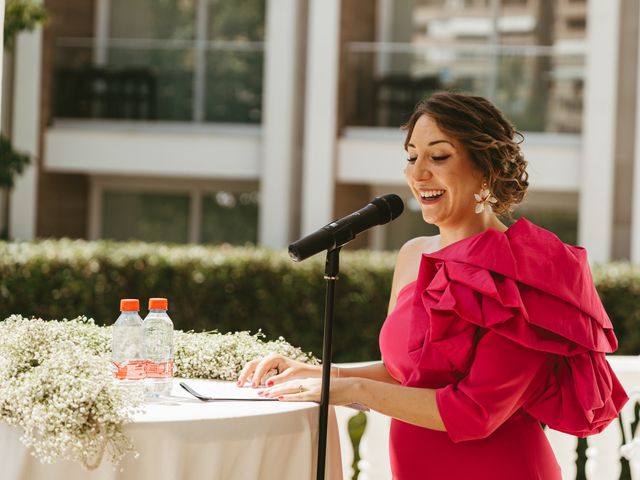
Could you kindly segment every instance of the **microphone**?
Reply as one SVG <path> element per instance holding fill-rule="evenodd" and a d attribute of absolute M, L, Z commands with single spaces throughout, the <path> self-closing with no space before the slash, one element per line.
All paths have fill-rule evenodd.
<path fill-rule="evenodd" d="M 301 261 L 324 250 L 333 250 L 342 246 L 352 240 L 360 233 L 374 226 L 388 223 L 398 217 L 404 211 L 404 205 L 400 197 L 394 194 L 388 194 L 374 199 L 363 208 L 325 226 L 289 245 L 288 250 L 290 257 L 295 261 Z"/>

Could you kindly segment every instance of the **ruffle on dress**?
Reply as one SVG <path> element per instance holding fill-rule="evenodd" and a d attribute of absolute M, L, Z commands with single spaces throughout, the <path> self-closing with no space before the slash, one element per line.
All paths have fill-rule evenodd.
<path fill-rule="evenodd" d="M 470 369 L 476 344 L 483 332 L 490 330 L 525 347 L 552 354 L 552 366 L 546 387 L 522 406 L 528 413 L 556 430 L 583 437 L 602 431 L 616 416 L 628 398 L 604 356 L 618 349 L 611 322 L 596 292 L 584 249 L 564 244 L 553 234 L 521 218 L 504 233 L 492 229 L 462 240 L 431 254 L 423 254 L 413 300 L 408 346 L 409 354 L 416 363 L 418 372 L 421 367 L 429 368 L 428 348 L 436 349 L 462 378 Z"/>

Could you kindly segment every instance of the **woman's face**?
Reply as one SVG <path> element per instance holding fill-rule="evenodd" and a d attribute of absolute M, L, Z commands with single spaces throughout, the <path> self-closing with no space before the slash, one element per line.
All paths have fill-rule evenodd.
<path fill-rule="evenodd" d="M 455 139 L 445 134 L 430 116 L 423 115 L 416 122 L 407 146 L 408 160 L 405 172 L 406 179 L 413 194 L 420 205 L 425 222 L 439 226 L 456 226 L 465 223 L 476 218 L 474 193 L 480 192 L 483 180 L 482 174 L 472 161 L 466 149 Z"/>

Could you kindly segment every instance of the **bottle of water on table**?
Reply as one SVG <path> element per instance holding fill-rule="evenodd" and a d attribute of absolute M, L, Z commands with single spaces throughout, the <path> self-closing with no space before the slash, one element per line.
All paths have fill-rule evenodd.
<path fill-rule="evenodd" d="M 165 298 L 150 298 L 149 303 L 149 312 L 143 321 L 144 354 L 146 361 L 145 393 L 149 397 L 156 397 L 167 396 L 171 394 L 173 378 L 173 324 L 167 313 L 169 301 Z"/>
<path fill-rule="evenodd" d="M 138 299 L 122 299 L 120 303 L 121 314 L 112 327 L 112 361 L 114 376 L 117 382 L 121 385 L 142 387 L 145 376 L 145 359 L 143 351 L 143 324 L 139 312 L 140 308 Z"/>

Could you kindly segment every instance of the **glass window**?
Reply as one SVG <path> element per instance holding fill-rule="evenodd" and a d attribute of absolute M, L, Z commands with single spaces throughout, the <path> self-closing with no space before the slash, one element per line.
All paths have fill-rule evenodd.
<path fill-rule="evenodd" d="M 211 0 L 209 10 L 208 38 L 210 42 L 206 55 L 207 66 L 205 120 L 215 122 L 261 123 L 263 61 L 264 24 L 266 3 L 264 0 Z"/>
<path fill-rule="evenodd" d="M 483 95 L 494 101 L 514 123 L 519 130 L 539 132 L 561 132 L 580 133 L 582 124 L 582 101 L 584 77 L 586 19 L 587 8 L 580 10 L 565 2 L 503 0 L 501 8 L 493 9 L 491 1 L 403 1 L 393 1 L 393 13 L 378 33 L 376 42 L 354 42 L 347 45 L 345 82 L 349 101 L 346 107 L 346 125 L 397 127 L 405 122 L 417 102 L 436 91 L 451 90 Z"/>
<path fill-rule="evenodd" d="M 135 120 L 157 120 L 241 123 L 259 123 L 261 119 L 265 9 L 266 0 L 110 0 L 107 42 L 105 47 L 90 39 L 78 43 L 78 39 L 64 39 L 56 49 L 55 114 L 57 118 L 101 118 Z M 206 11 L 206 21 L 199 22 L 198 13 Z"/>
<path fill-rule="evenodd" d="M 203 243 L 229 243 L 234 244 L 257 243 L 258 207 L 258 191 L 240 193 L 225 191 L 218 191 L 204 196 L 202 200 L 202 217 L 201 230 Z"/>
<path fill-rule="evenodd" d="M 110 0 L 109 37 L 117 39 L 195 39 L 195 31 L 196 0 Z"/>
<path fill-rule="evenodd" d="M 102 237 L 121 241 L 134 240 L 157 242 L 186 243 L 188 239 L 190 199 L 189 194 L 157 193 L 145 193 L 114 191 L 104 191 L 102 198 Z"/>

